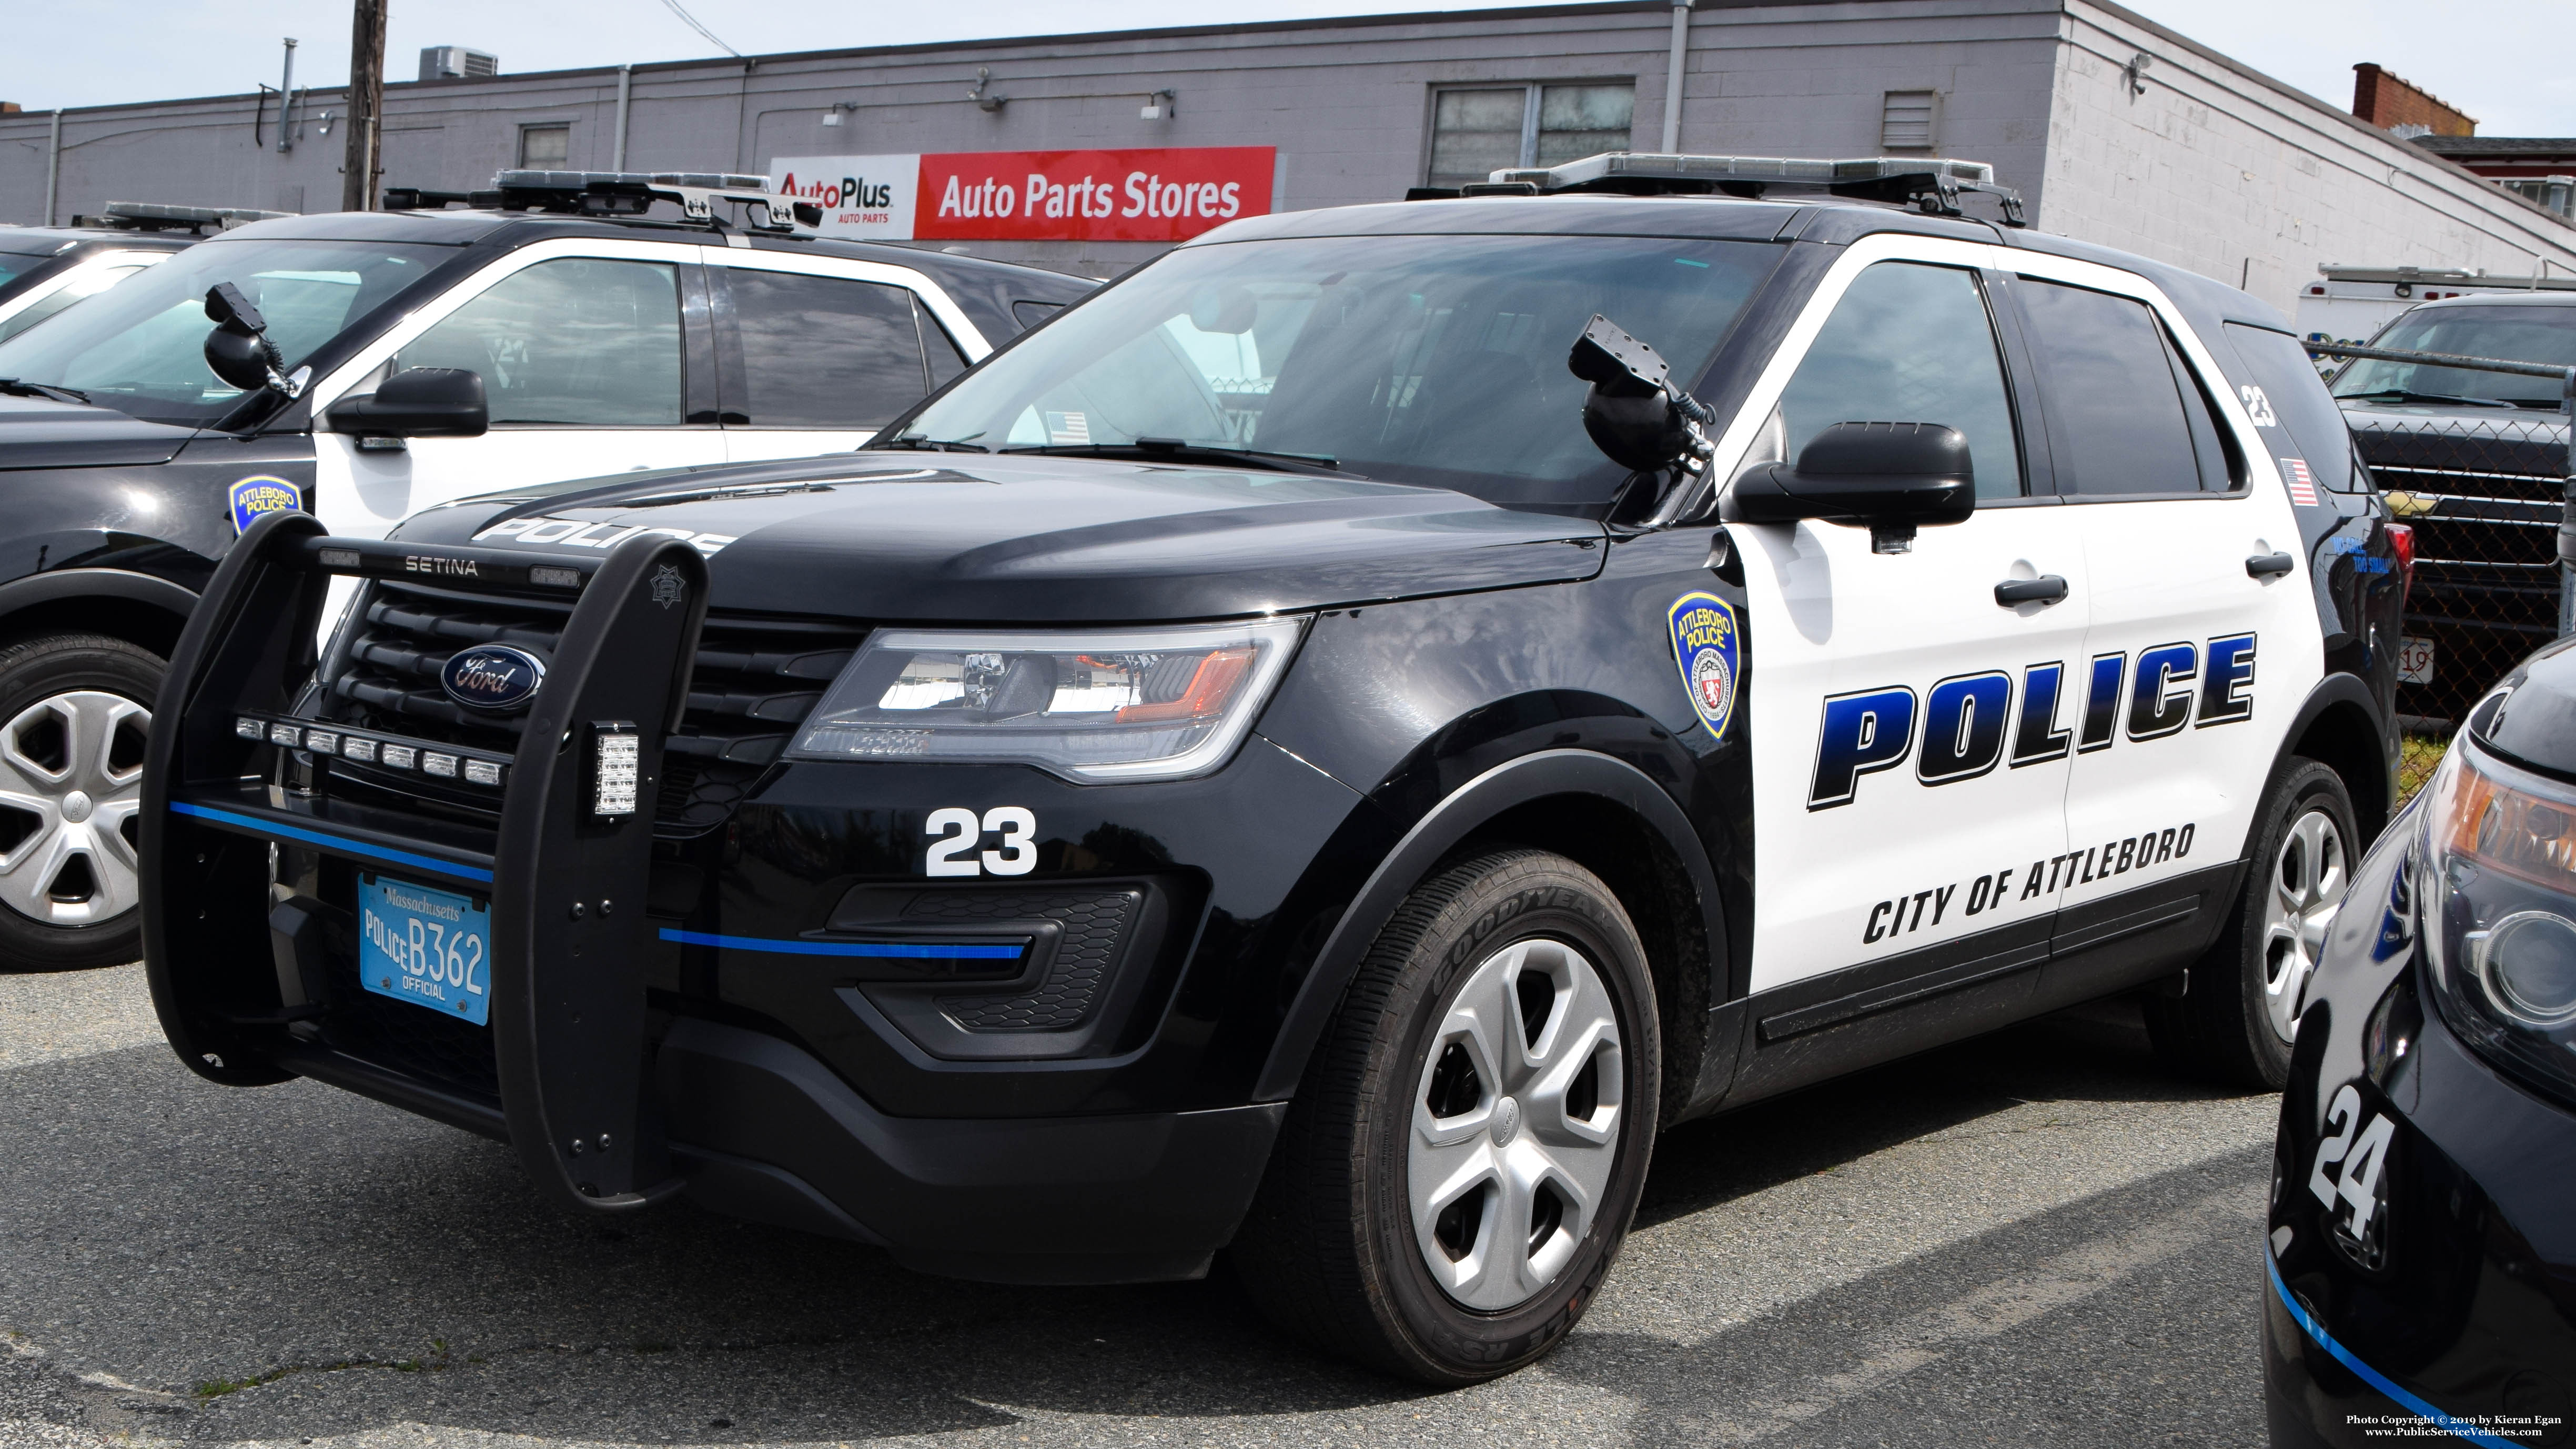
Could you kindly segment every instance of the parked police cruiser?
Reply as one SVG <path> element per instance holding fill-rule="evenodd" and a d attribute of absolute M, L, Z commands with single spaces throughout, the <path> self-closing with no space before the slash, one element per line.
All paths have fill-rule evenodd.
<path fill-rule="evenodd" d="M 268 214 L 228 210 L 112 202 L 97 224 L 62 227 L 0 226 L 0 341 L 4 341 L 192 244 L 201 228 Z"/>
<path fill-rule="evenodd" d="M 817 240 L 756 177 L 504 173 L 478 209 L 317 215 L 250 222 L 199 242 L 130 282 L 0 344 L 0 472 L 15 547 L 0 563 L 0 964 L 63 966 L 132 960 L 138 936 L 133 825 L 143 728 L 167 652 L 211 571 L 243 525 L 265 510 L 301 508 L 343 535 L 377 535 L 417 508 L 494 488 L 632 469 L 845 451 L 1032 320 L 1091 290 L 1085 279 L 935 253 Z M 156 242 L 140 236 L 98 242 L 104 260 Z M 0 273 L 11 264 L 12 233 L 0 232 Z"/>
<path fill-rule="evenodd" d="M 376 542 L 288 513 L 255 524 L 192 620 L 146 770 L 147 958 L 163 1023 L 192 1070 L 240 1086 L 311 1076 L 510 1143 L 552 1197 L 609 1212 L 682 1191 L 719 1210 L 883 1245 L 917 1268 L 1013 1282 L 1109 1282 L 1195 1276 L 1222 1247 L 1275 1316 L 1325 1348 L 1437 1384 L 1487 1379 L 1544 1354 L 1591 1303 L 1630 1220 L 1659 1128 L 2091 997 L 2157 984 L 2156 1039 L 2178 1061 L 2250 1086 L 2281 1081 L 2324 885 L 2385 818 L 2392 790 L 2391 637 L 2403 586 L 2333 404 L 2276 312 L 2179 270 L 1957 214 L 1983 170 L 1954 162 L 1768 163 L 1621 154 L 1497 181 L 1505 195 L 1265 216 L 1177 248 L 971 371 L 855 456 L 528 489 L 431 510 Z M 312 625 L 329 581 L 366 590 L 317 662 Z"/>

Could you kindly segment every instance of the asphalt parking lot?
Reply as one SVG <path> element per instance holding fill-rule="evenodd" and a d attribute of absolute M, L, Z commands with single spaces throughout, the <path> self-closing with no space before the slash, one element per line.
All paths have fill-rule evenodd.
<path fill-rule="evenodd" d="M 669 1207 L 617 1227 L 569 1221 L 540 1206 L 504 1148 L 310 1083 L 239 1092 L 198 1082 L 162 1046 L 138 968 L 0 978 L 0 1442 L 375 1445 L 1285 1444 L 2246 1445 L 2262 1439 L 2257 1340 L 2259 1224 L 2275 1098 L 2219 1095 L 2160 1075 L 2132 1014 L 2110 1005 L 2054 1017 L 1675 1132 L 1661 1144 L 1636 1231 L 1582 1329 L 1537 1369 L 1471 1391 L 1432 1394 L 1321 1360 L 1272 1333 L 1228 1281 L 1105 1290 L 1015 1290 L 915 1276 L 871 1251 Z"/>

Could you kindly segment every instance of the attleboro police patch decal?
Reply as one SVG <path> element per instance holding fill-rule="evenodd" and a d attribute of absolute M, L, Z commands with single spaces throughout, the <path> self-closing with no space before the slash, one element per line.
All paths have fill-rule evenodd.
<path fill-rule="evenodd" d="M 1675 600 L 1668 613 L 1677 664 L 1694 707 L 1716 738 L 1724 739 L 1737 697 L 1742 659 L 1740 625 L 1734 606 L 1707 593 L 1690 593 Z"/>
<path fill-rule="evenodd" d="M 265 475 L 254 475 L 237 480 L 228 489 L 231 522 L 237 534 L 247 529 L 259 516 L 273 512 L 295 510 L 301 507 L 300 493 L 295 485 L 281 478 Z"/>

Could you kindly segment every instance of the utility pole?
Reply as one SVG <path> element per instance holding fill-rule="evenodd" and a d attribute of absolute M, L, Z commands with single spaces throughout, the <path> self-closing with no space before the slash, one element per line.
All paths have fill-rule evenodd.
<path fill-rule="evenodd" d="M 348 103 L 348 121 L 341 209 L 348 212 L 375 209 L 379 168 L 384 46 L 387 0 L 355 0 Z"/>

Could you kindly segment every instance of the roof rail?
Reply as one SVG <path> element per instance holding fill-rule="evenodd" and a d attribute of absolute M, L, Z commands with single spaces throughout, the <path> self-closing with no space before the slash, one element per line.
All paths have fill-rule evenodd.
<path fill-rule="evenodd" d="M 199 234 L 206 228 L 284 217 L 290 213 L 239 208 L 217 208 L 141 202 L 109 201 L 98 220 L 113 228 L 153 232 L 184 230 Z"/>
<path fill-rule="evenodd" d="M 743 205 L 742 222 L 755 231 L 788 232 L 820 226 L 822 207 L 772 192 L 765 176 L 722 173 L 651 173 L 589 172 L 512 169 L 496 173 L 491 190 L 460 193 L 413 188 L 390 188 L 383 194 L 388 210 L 433 209 L 455 203 L 506 210 L 532 210 L 608 218 L 643 216 L 657 199 L 677 203 L 688 221 L 721 227 L 714 203 L 721 201 Z"/>
<path fill-rule="evenodd" d="M 1643 196 L 1720 194 L 1756 198 L 1776 189 L 1814 191 L 1856 198 L 1913 205 L 1928 215 L 1961 216 L 1961 194 L 1990 194 L 2001 204 L 2005 226 L 2026 226 L 2019 192 L 1996 184 L 1989 164 L 1935 157 L 1882 157 L 1830 159 L 1609 152 L 1544 168 L 1504 168 L 1492 172 L 1487 182 L 1466 184 L 1453 193 L 1439 188 L 1413 188 L 1408 200 L 1445 196 L 1538 195 L 1585 192 Z"/>

